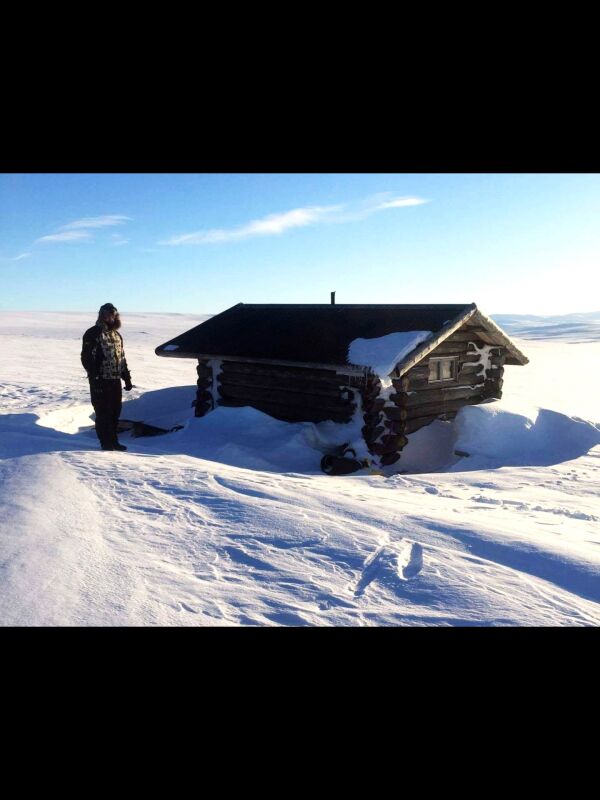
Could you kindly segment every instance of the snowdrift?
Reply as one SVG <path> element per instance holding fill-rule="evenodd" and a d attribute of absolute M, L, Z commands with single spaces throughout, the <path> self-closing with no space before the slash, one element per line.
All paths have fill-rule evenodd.
<path fill-rule="evenodd" d="M 219 407 L 202 418 L 195 418 L 191 406 L 194 386 L 181 386 L 146 393 L 139 398 L 123 404 L 122 418 L 138 420 L 166 428 L 179 424 L 184 426 L 182 430 L 164 436 L 149 443 L 141 439 L 135 440 L 135 446 L 184 454 L 245 468 L 281 472 L 319 472 L 321 456 L 346 442 L 355 448 L 359 457 L 367 457 L 367 452 L 360 431 L 361 419 L 348 424 L 302 422 L 296 423 L 282 422 L 250 407 L 236 408 Z M 600 427 L 590 422 L 543 408 L 532 418 L 501 409 L 494 403 L 462 408 L 452 422 L 437 421 L 411 435 L 399 462 L 384 470 L 385 474 L 498 468 L 505 466 L 547 466 L 580 457 L 600 442 Z M 455 451 L 469 453 L 468 458 L 455 455 Z"/>

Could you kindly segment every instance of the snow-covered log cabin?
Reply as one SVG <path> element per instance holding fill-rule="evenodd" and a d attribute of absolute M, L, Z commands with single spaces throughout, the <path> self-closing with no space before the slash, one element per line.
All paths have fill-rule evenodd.
<path fill-rule="evenodd" d="M 194 403 L 196 416 L 202 416 L 217 406 L 251 406 L 281 420 L 348 423 L 359 413 L 363 418 L 362 432 L 374 463 L 384 466 L 397 461 L 409 435 L 438 418 L 451 419 L 461 407 L 501 397 L 504 365 L 525 365 L 529 360 L 491 319 L 474 305 L 360 305 L 340 304 L 294 305 L 240 303 L 156 348 L 157 356 L 197 359 L 197 391 Z"/>

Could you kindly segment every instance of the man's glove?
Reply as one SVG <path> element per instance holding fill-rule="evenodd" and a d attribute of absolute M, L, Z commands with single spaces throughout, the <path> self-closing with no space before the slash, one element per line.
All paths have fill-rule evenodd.
<path fill-rule="evenodd" d="M 130 391 L 132 388 L 132 384 L 130 379 L 124 379 L 125 381 L 125 385 L 124 387 L 125 391 Z"/>

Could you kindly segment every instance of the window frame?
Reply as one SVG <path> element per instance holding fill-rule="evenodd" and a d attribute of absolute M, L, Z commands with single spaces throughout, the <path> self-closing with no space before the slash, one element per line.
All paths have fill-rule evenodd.
<path fill-rule="evenodd" d="M 459 365 L 458 360 L 458 356 L 440 356 L 438 357 L 431 357 L 429 360 L 429 370 L 428 383 L 433 384 L 445 384 L 456 383 L 458 378 L 458 369 Z M 447 361 L 452 364 L 452 377 L 448 378 L 443 378 L 431 379 L 431 363 L 436 362 L 437 363 Z M 438 368 L 438 375 L 440 371 Z"/>

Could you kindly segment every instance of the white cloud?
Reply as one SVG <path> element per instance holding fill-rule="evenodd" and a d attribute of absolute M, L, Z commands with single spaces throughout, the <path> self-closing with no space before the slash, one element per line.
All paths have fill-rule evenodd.
<path fill-rule="evenodd" d="M 77 241 L 91 238 L 91 234 L 86 231 L 71 231 L 69 232 L 58 233 L 44 236 L 36 240 L 34 243 L 51 242 L 64 242 Z"/>
<path fill-rule="evenodd" d="M 105 216 L 83 218 L 59 227 L 57 233 L 50 234 L 37 239 L 33 244 L 51 242 L 71 242 L 91 239 L 92 235 L 88 229 L 94 229 L 123 224 L 132 218 L 122 215 L 103 215 Z M 124 244 L 128 242 L 120 236 L 119 244 Z"/>
<path fill-rule="evenodd" d="M 26 258 L 31 256 L 32 254 L 29 252 L 24 252 L 15 257 L 9 260 L 15 261 L 19 261 Z"/>
<path fill-rule="evenodd" d="M 119 234 L 112 234 L 111 237 L 113 246 L 119 246 L 127 244 L 130 240 L 125 238 Z"/>
<path fill-rule="evenodd" d="M 340 208 L 340 206 L 329 206 L 323 207 L 315 206 L 296 209 L 287 212 L 271 214 L 261 219 L 251 221 L 245 225 L 231 229 L 212 229 L 173 237 L 168 240 L 159 242 L 159 244 L 173 245 L 186 244 L 199 244 L 220 242 L 243 239 L 255 236 L 280 234 L 289 229 L 303 227 L 323 221 L 330 214 Z"/>
<path fill-rule="evenodd" d="M 424 204 L 430 201 L 416 197 L 399 197 L 380 204 L 376 206 L 374 210 L 412 206 Z"/>
<path fill-rule="evenodd" d="M 269 215 L 236 228 L 224 229 L 212 229 L 180 235 L 157 243 L 163 245 L 202 244 L 225 242 L 259 236 L 280 234 L 289 229 L 318 224 L 339 224 L 362 220 L 375 213 L 385 209 L 420 205 L 430 201 L 413 196 L 405 197 L 390 197 L 391 193 L 386 192 L 367 199 L 357 210 L 346 204 L 327 206 L 311 206 Z"/>
<path fill-rule="evenodd" d="M 92 228 L 98 228 L 124 224 L 132 218 L 122 215 L 103 215 L 105 216 L 83 218 L 63 226 L 61 226 L 60 230 L 66 230 Z"/>

